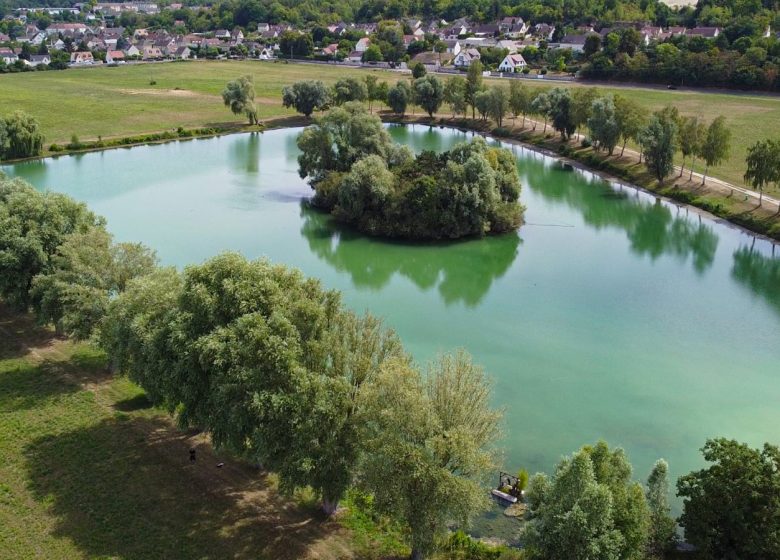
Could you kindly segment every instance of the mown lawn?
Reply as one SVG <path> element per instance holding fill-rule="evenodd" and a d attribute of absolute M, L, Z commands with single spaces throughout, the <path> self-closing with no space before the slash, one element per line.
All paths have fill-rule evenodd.
<path fill-rule="evenodd" d="M 28 317 L 9 314 L 0 304 L 0 560 L 110 558 L 138 560 L 179 558 L 220 559 L 283 559 L 314 558 L 328 560 L 355 557 L 355 546 L 349 532 L 336 521 L 329 521 L 277 494 L 272 478 L 254 468 L 214 453 L 204 436 L 177 430 L 166 415 L 150 406 L 142 391 L 124 378 L 107 376 L 103 354 L 88 346 L 54 339 L 50 331 L 37 327 Z M 191 465 L 188 449 L 196 446 L 199 460 Z"/>
<path fill-rule="evenodd" d="M 194 62 L 77 69 L 64 71 L 0 75 L 0 115 L 19 108 L 32 113 L 41 121 L 47 137 L 47 144 L 68 142 L 74 133 L 82 140 L 121 136 L 172 129 L 242 122 L 223 106 L 219 95 L 227 80 L 249 73 L 255 79 L 260 117 L 264 118 L 292 114 L 281 106 L 280 97 L 283 86 L 302 79 L 321 79 L 329 84 L 346 75 L 364 76 L 367 71 L 332 66 L 251 61 L 192 61 Z M 712 175 L 741 185 L 747 147 L 756 140 L 780 134 L 780 98 L 775 96 L 677 91 L 642 88 L 598 87 L 605 91 L 630 96 L 652 110 L 671 104 L 677 106 L 683 114 L 698 115 L 708 120 L 724 114 L 733 133 L 733 148 L 728 160 L 711 170 Z M 373 70 L 392 83 L 402 76 L 395 72 Z M 533 87 L 556 85 L 528 80 L 524 82 Z"/>

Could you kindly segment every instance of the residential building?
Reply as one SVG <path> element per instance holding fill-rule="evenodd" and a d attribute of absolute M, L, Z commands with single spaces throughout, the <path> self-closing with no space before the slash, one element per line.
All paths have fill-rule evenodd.
<path fill-rule="evenodd" d="M 75 52 L 71 53 L 70 60 L 70 64 L 75 66 L 78 65 L 90 65 L 94 64 L 94 59 L 92 53 L 87 51 L 88 52 Z"/>
<path fill-rule="evenodd" d="M 520 72 L 527 65 L 522 55 L 518 53 L 507 55 L 504 59 L 500 64 L 498 68 L 499 72 Z"/>
<path fill-rule="evenodd" d="M 478 50 L 474 48 L 468 48 L 462 50 L 453 60 L 453 65 L 457 68 L 468 68 L 474 60 L 480 60 L 481 56 Z"/>

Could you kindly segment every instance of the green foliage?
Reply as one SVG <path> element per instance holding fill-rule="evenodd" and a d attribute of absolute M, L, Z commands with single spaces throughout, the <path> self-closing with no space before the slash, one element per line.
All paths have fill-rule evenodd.
<path fill-rule="evenodd" d="M 532 560 L 593 560 L 640 559 L 644 557 L 649 525 L 649 513 L 641 485 L 631 482 L 631 467 L 622 449 L 610 450 L 604 441 L 592 447 L 587 446 L 559 463 L 552 479 L 540 473 L 532 478 L 528 494 L 531 521 L 525 533 L 528 556 Z"/>
<path fill-rule="evenodd" d="M 635 101 L 621 95 L 616 95 L 613 100 L 615 111 L 615 118 L 617 122 L 622 142 L 621 157 L 625 149 L 626 143 L 630 140 L 640 141 L 640 134 L 647 122 L 648 118 L 647 111 Z"/>
<path fill-rule="evenodd" d="M 232 113 L 238 115 L 243 114 L 247 116 L 250 124 L 258 124 L 256 107 L 254 103 L 255 93 L 252 76 L 248 75 L 229 82 L 228 83 L 222 93 L 223 102 L 225 106 L 229 107 Z"/>
<path fill-rule="evenodd" d="M 468 68 L 467 73 L 465 91 L 465 98 L 466 104 L 472 107 L 472 118 L 474 118 L 474 114 L 476 107 L 476 100 L 478 93 L 483 89 L 483 78 L 482 73 L 484 69 L 482 63 L 478 60 L 471 62 Z"/>
<path fill-rule="evenodd" d="M 777 521 L 780 516 L 780 449 L 767 443 L 760 451 L 733 440 L 720 438 L 708 440 L 702 450 L 705 460 L 712 465 L 684 476 L 677 481 L 678 495 L 683 498 L 683 513 L 679 521 L 685 531 L 686 539 L 700 550 L 705 558 L 774 558 L 780 554 L 780 528 Z"/>
<path fill-rule="evenodd" d="M 13 306 L 25 310 L 29 307 L 33 280 L 37 275 L 52 273 L 55 269 L 55 256 L 59 247 L 73 234 L 83 234 L 94 228 L 103 228 L 104 221 L 88 210 L 86 206 L 60 194 L 36 191 L 32 186 L 18 179 L 9 179 L 0 172 L 0 297 Z"/>
<path fill-rule="evenodd" d="M 486 105 L 486 115 L 495 121 L 499 128 L 503 126 L 503 119 L 509 108 L 509 101 L 505 87 L 499 86 L 492 86 L 487 90 Z"/>
<path fill-rule="evenodd" d="M 41 322 L 55 324 L 60 332 L 81 339 L 90 338 L 106 312 L 110 299 L 123 291 L 130 279 L 150 273 L 156 265 L 155 254 L 139 244 L 122 243 L 113 245 L 109 234 L 101 227 L 94 227 L 83 233 L 74 233 L 66 237 L 51 259 L 51 271 L 35 276 L 30 293 L 31 304 Z"/>
<path fill-rule="evenodd" d="M 412 98 L 412 91 L 408 84 L 402 81 L 399 81 L 393 86 L 389 88 L 387 96 L 389 106 L 395 114 L 402 115 L 406 112 L 407 107 Z"/>
<path fill-rule="evenodd" d="M 332 98 L 336 105 L 341 105 L 347 102 L 354 101 L 363 101 L 367 99 L 368 93 L 365 83 L 353 77 L 348 78 L 343 78 L 339 80 L 333 85 Z"/>
<path fill-rule="evenodd" d="M 662 558 L 675 547 L 677 541 L 676 524 L 670 513 L 669 496 L 668 463 L 660 458 L 655 464 L 648 478 L 646 497 L 650 515 L 650 520 L 648 542 L 648 551 L 653 557 Z"/>
<path fill-rule="evenodd" d="M 522 558 L 522 552 L 503 546 L 492 546 L 476 540 L 459 530 L 451 533 L 444 544 L 438 548 L 446 555 L 447 560 L 518 560 Z"/>
<path fill-rule="evenodd" d="M 474 366 L 465 354 L 445 356 L 430 366 L 425 377 L 406 362 L 386 361 L 374 384 L 366 387 L 361 396 L 367 452 L 364 456 L 361 484 L 374 495 L 376 509 L 403 522 L 408 528 L 413 558 L 422 558 L 434 550 L 436 539 L 445 532 L 448 521 L 454 520 L 463 523 L 489 503 L 483 484 L 495 468 L 494 445 L 497 437 L 500 414 L 490 408 L 487 379 L 482 371 Z"/>
<path fill-rule="evenodd" d="M 423 77 L 427 74 L 425 67 L 422 63 L 418 62 L 412 66 L 412 77 L 416 80 Z"/>
<path fill-rule="evenodd" d="M 326 109 L 330 100 L 329 93 L 325 85 L 321 81 L 307 80 L 297 82 L 289 86 L 283 87 L 283 106 L 292 108 L 309 118 L 314 111 Z"/>
<path fill-rule="evenodd" d="M 12 159 L 39 156 L 43 148 L 44 137 L 40 130 L 40 125 L 35 118 L 19 110 L 4 118 L 0 118 L 0 159 Z"/>
<path fill-rule="evenodd" d="M 745 181 L 755 188 L 759 190 L 760 196 L 760 202 L 763 196 L 763 192 L 766 186 L 772 183 L 776 186 L 780 185 L 780 141 L 768 139 L 762 141 L 758 141 L 748 148 L 748 154 L 746 160 L 747 168 L 744 177 Z"/>
<path fill-rule="evenodd" d="M 571 93 L 569 89 L 556 87 L 551 90 L 548 95 L 548 115 L 551 120 L 554 129 L 560 133 L 563 140 L 568 140 L 576 129 L 576 123 L 572 105 Z"/>
<path fill-rule="evenodd" d="M 520 492 L 525 490 L 528 484 L 529 478 L 529 474 L 527 470 L 523 468 L 518 471 L 517 476 L 518 481 L 517 482 L 517 487 Z"/>
<path fill-rule="evenodd" d="M 314 204 L 332 213 L 338 218 L 371 235 L 412 239 L 452 239 L 468 236 L 507 232 L 517 228 L 521 222 L 523 209 L 518 203 L 520 188 L 514 157 L 506 149 L 488 147 L 481 137 L 439 155 L 426 151 L 414 159 L 409 150 L 393 143 L 378 117 L 369 114 L 358 105 L 348 104 L 333 111 L 302 132 L 298 139 L 300 174 L 311 177 L 315 191 Z"/>
<path fill-rule="evenodd" d="M 706 164 L 702 185 L 706 179 L 707 171 L 709 166 L 718 164 L 728 157 L 728 153 L 730 149 L 731 136 L 731 132 L 725 124 L 725 117 L 719 116 L 711 122 L 707 129 L 707 132 L 700 146 L 700 155 Z"/>
<path fill-rule="evenodd" d="M 465 114 L 467 106 L 466 99 L 466 83 L 465 79 L 459 76 L 455 76 L 446 81 L 444 88 L 444 101 L 450 106 L 453 117 Z"/>
<path fill-rule="evenodd" d="M 444 99 L 444 88 L 440 79 L 434 75 L 426 75 L 415 79 L 413 87 L 415 103 L 421 107 L 428 113 L 429 117 L 433 117 L 433 115 L 440 107 Z"/>
<path fill-rule="evenodd" d="M 588 128 L 590 129 L 592 140 L 597 143 L 597 148 L 606 150 L 611 156 L 620 136 L 619 124 L 615 114 L 615 108 L 612 96 L 596 99 L 592 105 L 591 116 L 587 119 Z"/>
<path fill-rule="evenodd" d="M 640 133 L 640 143 L 643 149 L 646 167 L 653 173 L 659 184 L 672 172 L 674 155 L 677 148 L 677 125 L 673 117 L 667 115 L 662 112 L 658 112 L 651 116 L 650 121 Z"/>

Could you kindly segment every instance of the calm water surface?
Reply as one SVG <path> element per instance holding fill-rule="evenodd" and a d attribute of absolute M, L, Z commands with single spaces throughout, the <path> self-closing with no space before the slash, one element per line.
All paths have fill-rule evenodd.
<path fill-rule="evenodd" d="M 639 477 L 644 479 L 658 456 L 668 459 L 674 477 L 700 466 L 699 449 L 707 437 L 728 436 L 756 445 L 780 441 L 780 262 L 771 244 L 629 188 L 616 185 L 515 146 L 528 221 L 517 234 L 447 245 L 419 246 L 371 240 L 341 229 L 326 216 L 307 210 L 301 203 L 312 191 L 297 175 L 296 130 L 279 130 L 58 158 L 6 167 L 6 172 L 24 177 L 37 187 L 66 192 L 105 216 L 117 240 L 140 241 L 156 249 L 163 263 L 184 266 L 229 249 L 295 266 L 342 292 L 349 307 L 382 315 L 421 362 L 454 347 L 465 347 L 495 378 L 495 403 L 506 408 L 504 448 L 506 468 L 550 471 L 559 457 L 600 438 L 626 448 Z M 393 127 L 394 138 L 416 149 L 444 150 L 468 135 L 453 130 Z"/>

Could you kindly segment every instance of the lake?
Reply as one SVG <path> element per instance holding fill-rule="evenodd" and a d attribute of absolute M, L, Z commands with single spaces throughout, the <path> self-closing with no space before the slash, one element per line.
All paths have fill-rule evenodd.
<path fill-rule="evenodd" d="M 109 228 L 118 241 L 140 241 L 156 249 L 163 263 L 185 267 L 228 249 L 294 266 L 321 280 L 325 287 L 341 290 L 348 307 L 382 316 L 420 362 L 457 347 L 466 348 L 495 380 L 495 404 L 505 409 L 504 462 L 508 470 L 550 471 L 561 456 L 600 438 L 626 449 L 640 479 L 644 480 L 657 457 L 667 458 L 673 478 L 703 464 L 698 451 L 708 437 L 725 436 L 757 445 L 780 439 L 780 247 L 628 186 L 621 186 L 515 145 L 527 223 L 515 234 L 450 244 L 418 245 L 373 240 L 344 229 L 302 204 L 312 191 L 297 173 L 296 128 L 99 152 L 6 166 L 4 172 L 23 177 L 36 186 L 67 193 L 107 218 Z M 390 126 L 393 138 L 416 149 L 444 150 L 470 135 L 450 129 Z"/>

